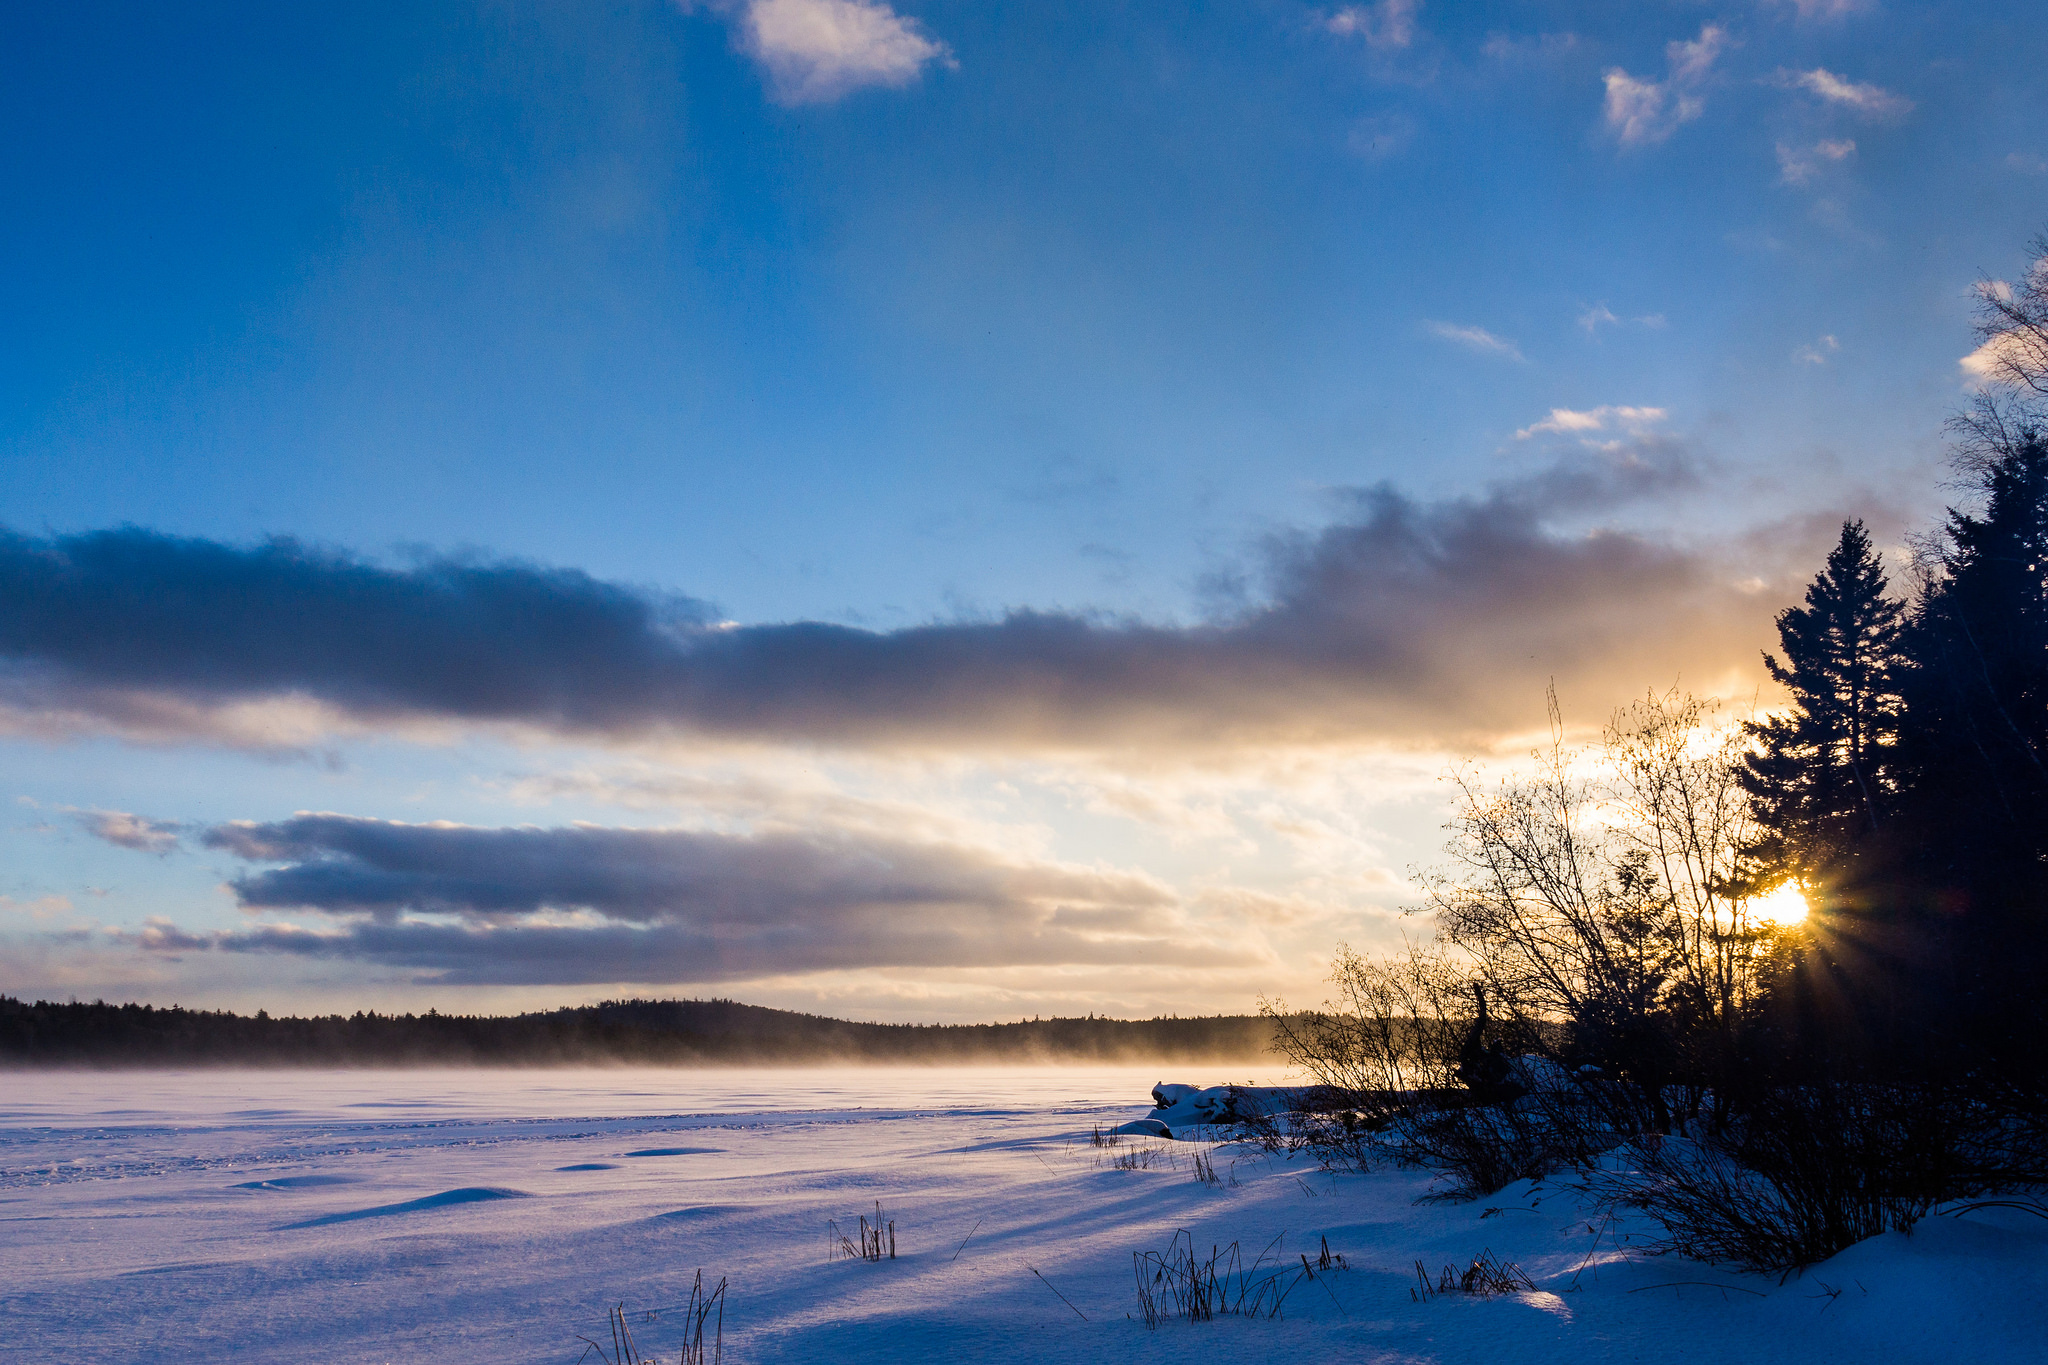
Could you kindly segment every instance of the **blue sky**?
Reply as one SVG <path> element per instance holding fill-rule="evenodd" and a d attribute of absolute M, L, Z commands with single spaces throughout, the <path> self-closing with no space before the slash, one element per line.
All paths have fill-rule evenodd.
<path fill-rule="evenodd" d="M 645 3 L 44 8 L 2 18 L 6 291 L 0 374 L 0 515 L 23 567 L 64 561 L 95 586 L 20 569 L 41 626 L 7 623 L 6 990 L 230 1003 L 511 1007 L 628 991 L 706 990 L 882 1017 L 1246 1007 L 1260 990 L 1308 994 L 1331 945 L 1393 934 L 1407 864 L 1429 858 L 1447 757 L 1512 744 L 1555 675 L 1582 716 L 1671 678 L 1744 696 L 1771 618 L 1852 513 L 1890 544 L 1940 510 L 1943 418 L 1967 397 L 1973 283 L 2015 269 L 2048 217 L 2047 37 L 2031 7 L 1831 3 L 1124 7 L 649 0 Z M 391 899 L 253 903 L 266 867 L 398 876 L 330 823 L 267 861 L 225 821 L 269 829 L 300 811 L 409 824 L 669 831 L 656 863 L 728 866 L 801 941 L 845 947 L 703 965 L 722 890 L 677 884 L 657 913 L 572 887 L 488 907 L 410 882 Z M 642 980 L 598 948 L 573 979 L 483 967 L 539 925 L 573 945 L 666 927 L 668 956 Z M 899 901 L 859 887 L 812 901 L 746 862 L 786 838 L 809 850 L 824 885 L 863 859 L 925 870 Z M 621 842 L 555 840 L 548 858 L 624 858 Z M 479 565 L 513 605 L 479 625 Z M 441 934 L 440 947 L 379 946 L 366 929 Z"/>

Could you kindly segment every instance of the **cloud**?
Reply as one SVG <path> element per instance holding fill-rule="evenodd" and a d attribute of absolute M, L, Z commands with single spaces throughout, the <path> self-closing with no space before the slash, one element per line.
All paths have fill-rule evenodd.
<path fill-rule="evenodd" d="M 1823 140 L 1808 148 L 1794 147 L 1782 142 L 1775 145 L 1782 184 L 1805 187 L 1824 164 L 1840 164 L 1854 156 L 1858 145 L 1852 140 Z"/>
<path fill-rule="evenodd" d="M 1875 0 L 1764 0 L 1767 5 L 1793 8 L 1801 20 L 1827 20 L 1840 19 L 1866 11 L 1873 7 Z"/>
<path fill-rule="evenodd" d="M 1620 326 L 1630 323 L 1653 330 L 1662 328 L 1668 324 L 1663 314 L 1649 314 L 1635 316 L 1625 319 L 1617 315 L 1603 302 L 1583 309 L 1577 319 L 1578 325 L 1590 335 L 1596 334 L 1599 327 L 1605 325 Z"/>
<path fill-rule="evenodd" d="M 37 920 L 46 920 L 60 914 L 67 914 L 73 910 L 72 902 L 66 897 L 59 895 L 46 895 L 25 902 L 8 895 L 0 894 L 0 913 L 24 913 Z"/>
<path fill-rule="evenodd" d="M 1996 388 L 2030 389 L 2034 387 L 2030 377 L 2048 373 L 2048 338 L 2016 328 L 1990 336 L 1972 352 L 1959 360 L 1966 387 L 1981 392 Z"/>
<path fill-rule="evenodd" d="M 1887 119 L 1900 117 L 1914 109 L 1912 101 L 1870 84 L 1859 84 L 1821 68 L 1803 72 L 1781 70 L 1777 75 L 1778 82 L 1787 87 L 1804 89 L 1829 103 L 1847 107 L 1870 118 Z"/>
<path fill-rule="evenodd" d="M 1717 25 L 1704 25 L 1696 40 L 1669 42 L 1666 50 L 1671 82 L 1676 85 L 1690 85 L 1704 79 L 1715 61 L 1731 44 L 1726 31 Z"/>
<path fill-rule="evenodd" d="M 252 863 L 269 863 L 230 883 L 242 907 L 255 912 L 311 911 L 318 927 L 276 921 L 200 937 L 152 920 L 142 946 L 183 952 L 196 947 L 360 960 L 412 970 L 447 984 L 691 983 L 851 969 L 1093 965 L 1203 967 L 1271 959 L 1260 941 L 1212 933 L 1192 934 L 1170 891 L 1146 876 L 1062 864 L 1019 862 L 971 846 L 915 842 L 872 835 L 737 835 L 677 829 L 624 829 L 594 826 L 481 828 L 445 823 L 415 824 L 304 812 L 288 821 L 216 825 L 205 843 Z"/>
<path fill-rule="evenodd" d="M 522 805 L 544 805 L 557 801 L 596 802 L 625 809 L 667 812 L 697 828 L 750 832 L 831 829 L 843 834 L 880 834 L 925 842 L 996 842 L 1019 833 L 1015 827 L 978 821 L 961 805 L 848 794 L 819 774 L 813 755 L 794 756 L 779 766 L 756 753 L 717 771 L 681 771 L 673 763 L 629 760 L 602 768 L 513 774 L 485 785 Z"/>
<path fill-rule="evenodd" d="M 747 0 L 736 19 L 738 46 L 766 69 L 773 98 L 786 105 L 829 103 L 859 89 L 877 86 L 899 88 L 914 82 L 928 64 L 955 65 L 949 47 L 926 34 L 915 20 L 901 16 L 880 0 Z"/>
<path fill-rule="evenodd" d="M 1357 739 L 1422 743 L 1481 734 L 1522 714 L 1554 673 L 1564 689 L 1603 697 L 1685 669 L 1690 677 L 1741 665 L 1766 612 L 1733 589 L 1711 550 L 1613 529 L 1583 529 L 1602 509 L 1687 486 L 1698 474 L 1681 446 L 1638 434 L 1471 497 L 1419 502 L 1386 485 L 1350 491 L 1336 523 L 1263 541 L 1244 598 L 1183 625 L 1040 609 L 876 631 L 820 622 L 730 624 L 699 602 L 517 562 L 430 561 L 396 570 L 282 539 L 244 548 L 131 528 L 41 539 L 0 532 L 0 692 L 19 723 L 145 738 L 243 739 L 238 720 L 269 707 L 364 728 L 497 725 L 626 745 L 691 736 L 852 747 L 1107 751 Z M 1651 408 L 1603 407 L 1584 414 L 1561 408 L 1526 433 L 1637 432 L 1663 415 Z"/>
<path fill-rule="evenodd" d="M 1839 351 L 1840 347 L 1837 338 L 1832 335 L 1823 335 L 1814 343 L 1800 347 L 1794 354 L 1794 360 L 1800 363 L 1819 365 L 1825 365 L 1831 355 Z"/>
<path fill-rule="evenodd" d="M 2020 173 L 2031 175 L 2048 175 L 2048 158 L 2029 153 L 2014 152 L 2007 155 L 2005 162 L 2008 168 Z"/>
<path fill-rule="evenodd" d="M 1617 427 L 1638 433 L 1667 419 L 1667 410 L 1658 407 L 1602 405 L 1593 409 L 1581 411 L 1561 408 L 1552 409 L 1547 418 L 1515 432 L 1517 439 L 1526 440 L 1538 434 L 1582 435 L 1610 430 Z"/>
<path fill-rule="evenodd" d="M 156 953 L 173 953 L 208 950 L 215 946 L 215 937 L 187 934 L 168 918 L 153 916 L 145 919 L 142 930 L 130 934 L 117 932 L 116 939 L 131 942 L 145 951 Z"/>
<path fill-rule="evenodd" d="M 1525 362 L 1525 358 L 1515 343 L 1476 325 L 1467 326 L 1438 321 L 1427 321 L 1424 326 L 1432 335 L 1455 342 L 1479 353 L 1502 355 L 1518 362 Z"/>
<path fill-rule="evenodd" d="M 1618 66 L 1604 72 L 1605 97 L 1603 116 L 1608 128 L 1624 146 L 1650 145 L 1665 140 L 1680 126 L 1704 113 L 1704 101 L 1698 92 L 1719 56 L 1733 44 L 1723 28 L 1711 24 L 1703 26 L 1697 39 L 1667 43 L 1667 78 L 1661 82 L 1634 77 Z"/>
<path fill-rule="evenodd" d="M 178 822 L 156 820 L 125 812 L 95 809 L 71 812 L 79 824 L 94 836 L 117 846 L 147 853 L 167 854 L 177 847 L 184 825 Z"/>
<path fill-rule="evenodd" d="M 1340 8 L 1325 21 L 1327 31 L 1340 36 L 1361 38 L 1370 47 L 1379 51 L 1401 50 L 1412 46 L 1416 33 L 1415 15 L 1420 8 L 1420 0 L 1378 0 L 1374 4 Z"/>

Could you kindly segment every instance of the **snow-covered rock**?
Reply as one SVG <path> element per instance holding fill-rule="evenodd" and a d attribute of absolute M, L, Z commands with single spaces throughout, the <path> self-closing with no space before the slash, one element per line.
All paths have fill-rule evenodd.
<path fill-rule="evenodd" d="M 1556 1062 L 1534 1054 L 1525 1054 L 1511 1061 L 1509 1079 L 1523 1087 L 1525 1093 L 1534 1094 L 1556 1093 L 1571 1090 L 1575 1086 L 1571 1075 Z"/>
<path fill-rule="evenodd" d="M 1191 1127 L 1230 1125 L 1261 1116 L 1283 1112 L 1292 1106 L 1293 1089 L 1284 1087 L 1255 1087 L 1228 1085 L 1203 1088 L 1180 1084 L 1162 1083 L 1152 1087 L 1155 1110 L 1150 1117 L 1174 1132 Z"/>

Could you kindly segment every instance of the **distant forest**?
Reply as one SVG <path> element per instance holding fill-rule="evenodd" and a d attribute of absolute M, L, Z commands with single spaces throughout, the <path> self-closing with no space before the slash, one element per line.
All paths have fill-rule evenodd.
<path fill-rule="evenodd" d="M 1036 1063 L 1244 1062 L 1265 1055 L 1272 1036 L 1270 1021 L 1254 1015 L 1130 1020 L 1090 1017 L 973 1025 L 919 1025 L 852 1022 L 720 1000 L 627 1000 L 511 1016 L 358 1013 L 300 1018 L 127 1004 L 35 1002 L 0 996 L 0 1067 L 135 1067 L 721 1065 Z"/>

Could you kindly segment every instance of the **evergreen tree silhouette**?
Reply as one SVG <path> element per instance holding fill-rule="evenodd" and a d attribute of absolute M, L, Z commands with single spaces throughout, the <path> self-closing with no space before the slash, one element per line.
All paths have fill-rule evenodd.
<path fill-rule="evenodd" d="M 2048 1019 L 2040 982 L 2048 966 L 2048 661 L 2048 446 L 2038 428 L 2025 428 L 1982 466 L 1983 513 L 1951 512 L 1938 561 L 1901 639 L 1909 662 L 1900 674 L 1905 710 L 1893 765 L 1898 815 L 1884 831 L 1883 912 L 1909 932 L 1916 995 L 1931 1018 L 1967 1049 L 1969 1063 L 2048 1074 L 2038 1043 Z"/>
<path fill-rule="evenodd" d="M 1776 618 L 1784 661 L 1765 653 L 1766 669 L 1793 696 L 1791 711 L 1744 727 L 1759 742 L 1742 775 L 1760 833 L 1749 849 L 1753 881 L 1762 886 L 1788 875 L 1810 886 L 1828 880 L 1858 840 L 1879 828 L 1889 813 L 1895 785 L 1892 764 L 1901 712 L 1896 680 L 1904 605 L 1888 596 L 1885 569 L 1861 521 L 1847 521 L 1838 544 L 1806 592 L 1804 606 L 1788 608 Z"/>

